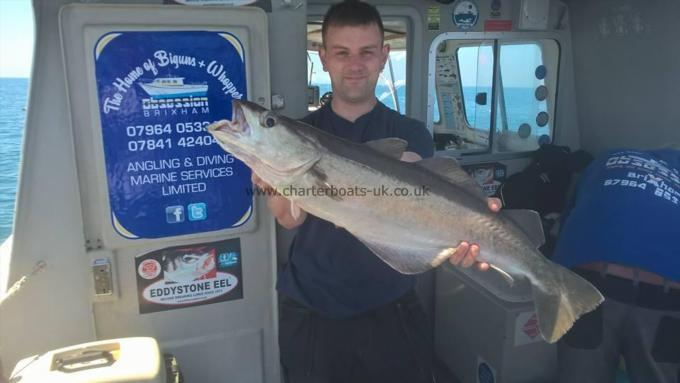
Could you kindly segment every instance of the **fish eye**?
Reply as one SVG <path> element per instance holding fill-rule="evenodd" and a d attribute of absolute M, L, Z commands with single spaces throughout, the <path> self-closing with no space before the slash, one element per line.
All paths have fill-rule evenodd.
<path fill-rule="evenodd" d="M 274 127 L 277 123 L 277 118 L 273 115 L 269 113 L 265 113 L 261 118 L 260 123 L 262 127 L 266 128 L 270 128 Z"/>

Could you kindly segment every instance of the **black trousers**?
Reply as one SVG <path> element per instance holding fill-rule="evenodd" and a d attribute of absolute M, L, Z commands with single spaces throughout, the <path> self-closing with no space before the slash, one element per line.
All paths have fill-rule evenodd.
<path fill-rule="evenodd" d="M 579 269 L 575 271 L 595 285 L 607 299 L 603 304 L 577 321 L 574 326 L 558 343 L 558 356 L 560 368 L 560 383 L 614 383 L 616 379 L 616 370 L 621 356 L 624 360 L 629 378 L 632 383 L 680 383 L 680 290 L 674 288 L 664 292 L 663 287 L 642 283 L 634 285 L 632 281 L 614 276 L 602 276 L 593 271 Z"/>
<path fill-rule="evenodd" d="M 433 347 L 428 335 L 426 318 L 415 292 L 410 292 L 395 302 L 349 319 L 337 320 L 324 317 L 287 297 L 280 296 L 279 304 L 280 310 L 279 344 L 284 377 L 287 383 L 401 383 L 436 383 L 453 381 L 441 363 L 435 363 Z"/>

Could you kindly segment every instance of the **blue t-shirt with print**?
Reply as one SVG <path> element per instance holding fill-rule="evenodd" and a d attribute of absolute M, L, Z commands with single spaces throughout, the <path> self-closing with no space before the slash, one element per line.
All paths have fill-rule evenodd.
<path fill-rule="evenodd" d="M 354 236 L 345 230 L 310 214 L 302 224 L 291 246 L 288 262 L 279 274 L 277 288 L 281 294 L 287 296 L 325 316 L 338 319 L 351 317 L 396 300 L 414 287 L 416 277 L 399 273 L 383 262 Z M 424 158 L 431 157 L 434 151 L 432 138 L 422 122 L 401 115 L 378 102 L 375 108 L 352 123 L 335 114 L 329 104 L 307 116 L 303 121 L 324 131 L 355 142 L 363 142 L 390 137 L 402 138 L 408 142 L 407 151 L 414 151 Z"/>
<path fill-rule="evenodd" d="M 664 149 L 651 151 L 621 150 L 611 151 L 599 157 L 586 168 L 579 181 L 576 192 L 563 218 L 563 223 L 553 260 L 568 267 L 572 267 L 591 262 L 609 262 L 650 271 L 675 281 L 680 281 L 680 209 L 680 150 Z"/>

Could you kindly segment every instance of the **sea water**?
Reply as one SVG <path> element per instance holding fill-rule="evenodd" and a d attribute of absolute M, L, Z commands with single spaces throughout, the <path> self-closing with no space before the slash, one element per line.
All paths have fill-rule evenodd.
<path fill-rule="evenodd" d="M 26 114 L 27 98 L 29 79 L 25 78 L 0 78 L 0 244 L 12 233 L 12 228 L 21 148 Z"/>

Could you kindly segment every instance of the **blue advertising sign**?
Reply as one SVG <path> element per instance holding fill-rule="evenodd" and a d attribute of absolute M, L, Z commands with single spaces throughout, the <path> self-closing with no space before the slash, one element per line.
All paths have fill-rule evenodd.
<path fill-rule="evenodd" d="M 103 35 L 95 46 L 95 67 L 112 224 L 119 235 L 128 238 L 156 238 L 205 232 L 237 227 L 245 223 L 252 215 L 252 196 L 246 190 L 251 187 L 250 170 L 236 158 L 222 150 L 206 130 L 208 124 L 221 119 L 231 119 L 231 99 L 246 99 L 246 77 L 244 49 L 237 37 L 225 32 L 191 31 L 166 32 L 116 32 Z"/>

